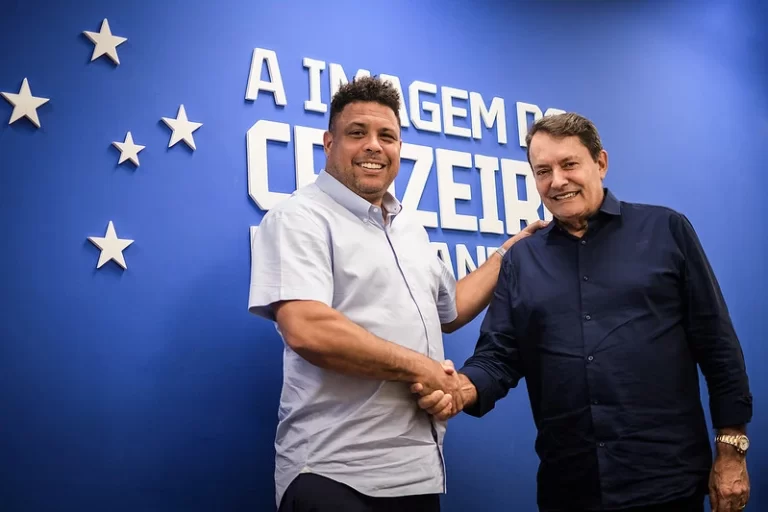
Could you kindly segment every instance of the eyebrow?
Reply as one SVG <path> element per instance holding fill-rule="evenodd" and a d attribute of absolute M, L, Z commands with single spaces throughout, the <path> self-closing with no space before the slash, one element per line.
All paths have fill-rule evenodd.
<path fill-rule="evenodd" d="M 351 122 L 353 123 L 348 124 L 346 128 L 348 129 L 355 128 L 366 128 L 367 130 L 367 125 L 363 124 L 365 123 L 355 122 Z"/>
<path fill-rule="evenodd" d="M 571 154 L 565 156 L 558 159 L 558 163 L 562 165 L 564 163 L 571 161 L 575 162 L 577 159 L 575 155 Z M 544 169 L 551 168 L 551 165 L 548 163 L 543 163 L 538 165 L 532 166 L 534 170 Z"/>
<path fill-rule="evenodd" d="M 359 122 L 352 122 L 347 125 L 345 129 L 348 130 L 357 128 L 361 128 L 367 130 L 370 128 L 367 124 Z M 391 128 L 386 126 L 379 129 L 379 132 L 389 133 L 392 134 L 396 134 L 397 132 Z"/>

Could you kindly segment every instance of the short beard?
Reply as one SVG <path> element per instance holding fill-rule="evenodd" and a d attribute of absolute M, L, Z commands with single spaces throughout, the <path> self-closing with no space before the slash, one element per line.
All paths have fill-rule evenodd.
<path fill-rule="evenodd" d="M 386 188 L 383 192 L 378 186 L 374 187 L 372 186 L 368 187 L 358 181 L 353 169 L 348 169 L 348 172 L 339 172 L 334 168 L 326 166 L 326 172 L 335 177 L 340 182 L 358 195 L 372 202 L 381 198 L 386 192 Z"/>

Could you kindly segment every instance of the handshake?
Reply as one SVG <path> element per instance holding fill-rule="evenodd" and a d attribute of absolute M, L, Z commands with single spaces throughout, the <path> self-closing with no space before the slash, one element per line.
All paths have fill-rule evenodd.
<path fill-rule="evenodd" d="M 410 387 L 411 392 L 418 396 L 418 404 L 420 408 L 426 411 L 437 419 L 444 421 L 457 415 L 467 406 L 471 405 L 477 400 L 476 388 L 466 376 L 455 371 L 452 361 L 447 360 L 442 363 L 435 363 L 428 374 L 420 379 Z"/>

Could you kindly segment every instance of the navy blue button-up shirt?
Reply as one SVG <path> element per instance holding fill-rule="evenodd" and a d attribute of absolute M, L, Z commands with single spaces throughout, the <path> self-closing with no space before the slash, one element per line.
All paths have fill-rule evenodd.
<path fill-rule="evenodd" d="M 461 370 L 477 387 L 478 401 L 464 411 L 476 417 L 486 414 L 524 377 L 538 434 L 535 448 L 541 460 L 538 476 L 538 500 L 541 510 L 600 510 L 657 504 L 705 492 L 713 457 L 700 396 L 697 363 L 705 376 L 710 396 L 710 411 L 715 428 L 746 424 L 752 417 L 752 401 L 742 352 L 718 284 L 691 224 L 684 215 L 663 207 L 620 202 L 606 189 L 605 200 L 580 240 L 554 223 L 514 245 L 504 258 L 495 294 L 482 324 L 477 348 Z"/>

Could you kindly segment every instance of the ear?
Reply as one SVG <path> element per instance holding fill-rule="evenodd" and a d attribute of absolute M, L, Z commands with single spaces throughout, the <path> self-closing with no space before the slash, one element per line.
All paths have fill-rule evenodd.
<path fill-rule="evenodd" d="M 608 154 L 606 150 L 601 150 L 600 154 L 597 161 L 601 180 L 605 178 L 608 170 Z"/>
<path fill-rule="evenodd" d="M 325 131 L 323 137 L 324 152 L 326 157 L 328 157 L 330 152 L 333 141 L 333 136 L 331 132 L 329 131 Z"/>

